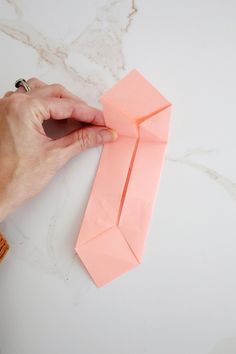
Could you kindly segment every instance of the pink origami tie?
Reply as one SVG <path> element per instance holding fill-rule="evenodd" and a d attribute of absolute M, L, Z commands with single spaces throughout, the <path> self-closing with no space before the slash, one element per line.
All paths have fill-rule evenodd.
<path fill-rule="evenodd" d="M 140 263 L 142 259 L 144 244 L 147 235 L 156 192 L 159 181 L 168 135 L 171 104 L 147 81 L 137 71 L 133 70 L 104 95 L 100 98 L 103 106 L 106 125 L 116 130 L 120 136 L 116 142 L 104 144 L 99 165 L 92 190 L 84 216 L 76 247 L 76 251 L 97 286 L 102 286 Z"/>

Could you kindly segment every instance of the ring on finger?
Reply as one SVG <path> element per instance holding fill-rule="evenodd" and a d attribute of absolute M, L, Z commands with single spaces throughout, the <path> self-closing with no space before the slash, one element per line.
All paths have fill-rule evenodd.
<path fill-rule="evenodd" d="M 30 92 L 31 90 L 30 86 L 27 84 L 26 80 L 21 78 L 22 79 L 18 79 L 15 83 L 15 87 L 17 88 L 22 87 L 24 88 L 26 92 Z"/>

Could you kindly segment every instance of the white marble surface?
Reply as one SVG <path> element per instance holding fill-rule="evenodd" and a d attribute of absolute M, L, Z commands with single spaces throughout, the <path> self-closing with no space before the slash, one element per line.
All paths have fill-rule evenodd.
<path fill-rule="evenodd" d="M 231 354 L 236 353 L 236 179 L 236 115 L 235 111 L 236 91 L 236 3 L 232 0 L 145 0 L 130 1 L 126 0 L 50 0 L 0 0 L 0 7 L 0 95 L 12 88 L 17 78 L 36 76 L 48 82 L 60 82 L 92 104 L 99 106 L 99 95 L 132 68 L 140 70 L 174 104 L 171 134 L 163 175 L 142 265 L 101 289 L 96 288 L 83 268 L 73 250 L 100 154 L 99 148 L 85 152 L 66 165 L 41 194 L 19 209 L 0 225 L 0 230 L 8 236 L 12 250 L 0 267 L 0 354 L 9 354 Z"/>

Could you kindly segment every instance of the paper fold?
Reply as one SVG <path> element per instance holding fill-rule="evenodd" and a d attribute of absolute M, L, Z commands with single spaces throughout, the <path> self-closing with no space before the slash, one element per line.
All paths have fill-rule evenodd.
<path fill-rule="evenodd" d="M 84 216 L 76 247 L 76 251 L 98 287 L 102 286 L 141 262 L 157 188 L 159 182 L 168 136 L 171 104 L 149 83 L 135 69 L 118 83 L 101 98 L 106 125 L 118 131 L 119 137 L 116 142 L 104 145 L 94 183 Z"/>

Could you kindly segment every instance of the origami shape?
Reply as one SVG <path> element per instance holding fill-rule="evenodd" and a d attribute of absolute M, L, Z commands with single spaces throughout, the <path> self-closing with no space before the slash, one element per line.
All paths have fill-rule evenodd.
<path fill-rule="evenodd" d="M 147 81 L 137 71 L 133 70 L 104 95 L 100 98 L 103 106 L 106 125 L 116 130 L 120 136 L 116 142 L 104 145 L 92 190 L 84 216 L 77 243 L 75 249 L 97 286 L 102 286 L 140 263 L 142 259 L 144 244 L 147 234 L 157 187 L 159 181 L 168 135 L 171 104 Z"/>

